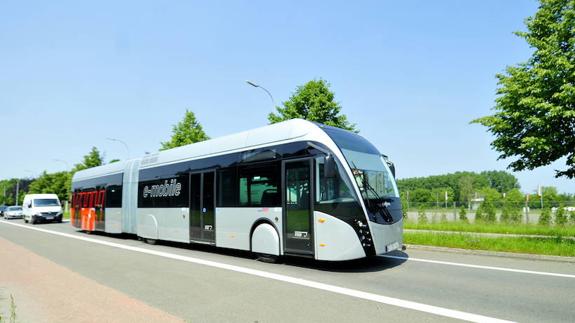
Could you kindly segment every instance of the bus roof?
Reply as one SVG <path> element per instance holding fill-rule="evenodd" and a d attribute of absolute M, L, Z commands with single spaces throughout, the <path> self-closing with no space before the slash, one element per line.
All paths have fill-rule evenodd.
<path fill-rule="evenodd" d="M 135 159 L 141 161 L 140 168 L 146 168 L 188 160 L 249 149 L 272 144 L 279 144 L 294 141 L 299 138 L 323 142 L 330 139 L 320 128 L 319 124 L 301 119 L 292 119 L 286 121 L 216 138 L 167 150 L 147 155 L 141 158 Z M 73 181 L 75 181 L 124 172 L 123 171 L 129 161 L 122 161 L 84 170 L 75 173 Z"/>

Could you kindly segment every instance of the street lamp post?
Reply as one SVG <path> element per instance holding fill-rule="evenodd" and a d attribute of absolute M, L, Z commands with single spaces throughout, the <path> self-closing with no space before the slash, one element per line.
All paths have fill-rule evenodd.
<path fill-rule="evenodd" d="M 266 92 L 267 94 L 270 98 L 274 107 L 276 106 L 275 101 L 271 93 L 267 89 L 260 85 L 249 80 L 246 80 L 246 82 L 247 84 L 256 88 L 259 88 Z"/>
<path fill-rule="evenodd" d="M 130 151 L 128 145 L 123 141 L 119 139 L 115 138 L 109 138 L 108 136 L 107 140 L 112 141 L 118 142 L 122 144 L 125 148 L 127 152 L 127 159 L 130 159 Z"/>

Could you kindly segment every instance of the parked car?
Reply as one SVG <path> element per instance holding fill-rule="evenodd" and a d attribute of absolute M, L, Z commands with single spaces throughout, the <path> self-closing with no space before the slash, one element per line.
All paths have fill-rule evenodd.
<path fill-rule="evenodd" d="M 0 205 L 0 216 L 4 216 L 4 212 L 7 207 L 6 205 Z"/>
<path fill-rule="evenodd" d="M 27 194 L 24 198 L 23 204 L 24 220 L 27 224 L 29 222 L 33 224 L 40 222 L 44 222 L 48 221 L 53 222 L 62 222 L 63 211 L 59 200 L 57 194 Z"/>
<path fill-rule="evenodd" d="M 23 216 L 23 208 L 20 206 L 10 206 L 6 208 L 4 212 L 4 218 L 7 219 L 22 218 Z"/>

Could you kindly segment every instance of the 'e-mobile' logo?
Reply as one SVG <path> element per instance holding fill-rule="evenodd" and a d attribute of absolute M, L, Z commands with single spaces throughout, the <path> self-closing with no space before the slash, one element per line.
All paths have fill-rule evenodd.
<path fill-rule="evenodd" d="M 168 197 L 179 196 L 181 191 L 181 183 L 178 183 L 176 179 L 171 179 L 169 182 L 165 179 L 164 184 L 155 185 L 151 185 L 151 187 L 145 186 L 143 190 L 143 197 L 145 198 L 152 197 L 150 198 L 161 197 Z"/>

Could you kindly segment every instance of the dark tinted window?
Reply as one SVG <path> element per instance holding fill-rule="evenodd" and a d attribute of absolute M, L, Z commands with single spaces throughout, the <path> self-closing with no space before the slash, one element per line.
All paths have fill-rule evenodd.
<path fill-rule="evenodd" d="M 217 203 L 219 207 L 232 207 L 237 205 L 237 179 L 236 168 L 230 168 L 219 170 L 217 175 L 218 179 L 218 203 Z"/>
<path fill-rule="evenodd" d="M 138 196 L 138 207 L 150 207 L 154 208 L 165 207 L 189 207 L 189 173 L 180 173 L 167 178 L 144 181 L 139 183 Z"/>
<path fill-rule="evenodd" d="M 105 199 L 106 203 L 106 207 L 113 208 L 118 208 L 122 206 L 122 186 L 120 185 L 108 185 L 106 188 L 106 197 Z"/>
<path fill-rule="evenodd" d="M 338 128 L 321 125 L 321 127 L 328 135 L 337 145 L 340 149 L 344 149 L 356 151 L 365 153 L 374 154 L 380 155 L 380 154 L 377 148 L 364 138 L 354 133 Z"/>
<path fill-rule="evenodd" d="M 248 166 L 240 167 L 239 174 L 239 206 L 262 207 L 272 207 L 281 205 L 281 200 L 279 191 L 281 178 L 280 162 L 274 162 L 272 163 L 267 163 L 255 166 Z"/>

